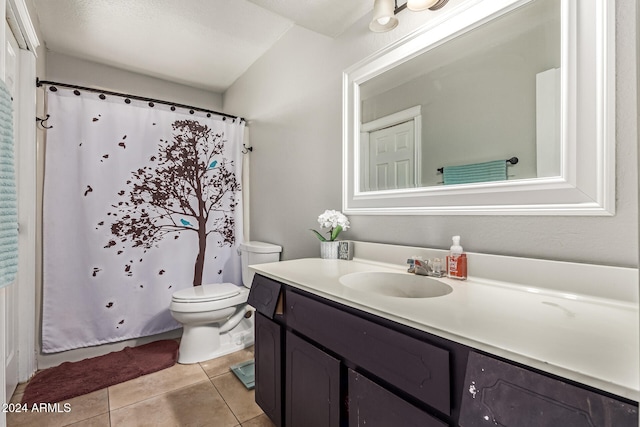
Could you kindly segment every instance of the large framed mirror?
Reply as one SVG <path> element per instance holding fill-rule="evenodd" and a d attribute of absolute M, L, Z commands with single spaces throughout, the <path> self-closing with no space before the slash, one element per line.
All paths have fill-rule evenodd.
<path fill-rule="evenodd" d="M 343 77 L 343 210 L 348 214 L 567 215 L 613 215 L 615 210 L 615 2 L 611 0 L 470 0 L 456 5 L 413 33 L 347 69 Z"/>

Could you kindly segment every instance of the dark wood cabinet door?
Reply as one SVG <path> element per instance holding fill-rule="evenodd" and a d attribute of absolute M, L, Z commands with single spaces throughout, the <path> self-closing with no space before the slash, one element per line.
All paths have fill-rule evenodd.
<path fill-rule="evenodd" d="M 447 424 L 432 416 L 395 395 L 366 377 L 350 369 L 348 369 L 348 388 L 349 402 L 348 406 L 349 418 L 349 427 L 388 427 L 392 426 L 405 427 L 447 427 Z"/>
<path fill-rule="evenodd" d="M 255 400 L 256 402 L 277 427 L 282 427 L 282 378 L 281 371 L 282 367 L 281 350 L 281 326 L 256 312 L 255 325 L 255 373 L 256 377 L 255 386 Z"/>
<path fill-rule="evenodd" d="M 464 392 L 459 423 L 460 427 L 484 427 L 488 425 L 509 427 L 638 427 L 638 408 L 634 406 L 523 368 L 489 357 L 471 351 L 469 356 L 465 382 L 467 388 Z"/>
<path fill-rule="evenodd" d="M 285 389 L 286 396 L 285 405 L 286 409 L 285 422 L 286 427 L 336 427 L 340 425 L 340 361 L 325 353 L 321 350 L 290 332 L 286 332 L 286 369 L 285 375 L 286 381 Z"/>

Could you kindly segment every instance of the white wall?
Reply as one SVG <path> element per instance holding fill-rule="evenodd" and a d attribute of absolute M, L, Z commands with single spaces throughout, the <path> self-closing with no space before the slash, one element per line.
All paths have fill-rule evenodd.
<path fill-rule="evenodd" d="M 224 111 L 248 118 L 254 150 L 251 156 L 251 239 L 283 244 L 283 259 L 318 256 L 319 245 L 308 229 L 317 227 L 316 217 L 326 209 L 341 209 L 341 76 L 344 69 L 416 28 L 438 14 L 402 12 L 399 16 L 400 25 L 389 33 L 375 34 L 368 31 L 369 16 L 363 17 L 344 34 L 334 40 L 298 27 L 293 28 L 224 94 Z M 638 176 L 636 48 L 636 2 L 618 1 L 617 6 L 617 204 L 615 217 L 403 216 L 351 216 L 352 229 L 342 234 L 341 238 L 448 249 L 451 235 L 461 234 L 463 247 L 469 251 L 632 267 L 638 266 Z M 453 0 L 447 8 L 461 2 Z"/>
<path fill-rule="evenodd" d="M 135 73 L 66 55 L 48 51 L 46 55 L 46 75 L 39 75 L 40 79 L 113 91 L 188 105 L 216 111 L 220 111 L 222 107 L 222 94 L 195 88 L 172 82 Z"/>

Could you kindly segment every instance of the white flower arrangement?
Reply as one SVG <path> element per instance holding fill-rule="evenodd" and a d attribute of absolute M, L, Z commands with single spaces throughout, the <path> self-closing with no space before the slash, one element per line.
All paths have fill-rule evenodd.
<path fill-rule="evenodd" d="M 317 218 L 321 228 L 329 228 L 328 233 L 330 237 L 327 239 L 322 234 L 317 231 L 312 229 L 320 241 L 335 241 L 341 231 L 346 230 L 351 227 L 348 218 L 340 212 L 333 210 L 327 210 Z"/>

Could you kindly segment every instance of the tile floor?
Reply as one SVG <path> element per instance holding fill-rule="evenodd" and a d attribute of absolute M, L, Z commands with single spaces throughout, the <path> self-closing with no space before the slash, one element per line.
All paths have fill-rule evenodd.
<path fill-rule="evenodd" d="M 124 427 L 135 426 L 155 426 L 273 427 L 272 423 L 255 403 L 253 390 L 248 391 L 229 369 L 231 365 L 253 358 L 253 347 L 223 357 L 192 365 L 175 365 L 170 368 L 65 401 L 59 406 L 62 410 L 64 402 L 70 404 L 70 412 L 48 413 L 7 413 L 7 427 L 28 426 Z M 10 402 L 20 402 L 26 384 L 20 384 Z"/>

